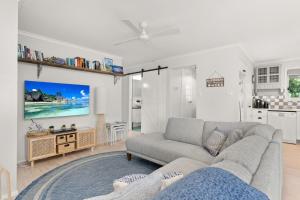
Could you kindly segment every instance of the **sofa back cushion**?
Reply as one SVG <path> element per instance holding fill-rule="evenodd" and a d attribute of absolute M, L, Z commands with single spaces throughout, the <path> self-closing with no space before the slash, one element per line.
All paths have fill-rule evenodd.
<path fill-rule="evenodd" d="M 260 136 L 254 135 L 252 135 L 244 138 L 225 149 L 215 158 L 214 162 L 219 162 L 225 160 L 229 160 L 237 163 L 243 166 L 244 167 L 253 175 L 256 171 L 260 163 L 261 159 L 269 144 L 269 141 L 264 138 Z"/>
<path fill-rule="evenodd" d="M 246 132 L 244 136 L 246 137 L 252 135 L 257 135 L 263 137 L 269 141 L 271 141 L 275 132 L 275 128 L 269 125 L 265 124 L 260 124 L 258 125 L 257 125 L 251 128 Z"/>
<path fill-rule="evenodd" d="M 259 123 L 253 122 L 222 122 L 206 121 L 204 125 L 202 141 L 206 141 L 212 131 L 216 129 L 224 133 L 228 136 L 229 133 L 235 129 L 241 129 L 243 132 L 244 133 L 246 132 L 256 125 L 260 124 Z"/>
<path fill-rule="evenodd" d="M 202 145 L 202 134 L 204 125 L 204 121 L 202 119 L 186 118 L 169 118 L 165 134 L 165 138 L 169 140 L 173 140 L 175 141 L 187 143 L 195 145 Z"/>

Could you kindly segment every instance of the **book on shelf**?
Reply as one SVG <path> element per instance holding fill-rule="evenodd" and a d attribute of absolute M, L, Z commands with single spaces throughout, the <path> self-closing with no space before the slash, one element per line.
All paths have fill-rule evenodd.
<path fill-rule="evenodd" d="M 42 52 L 41 51 L 33 50 L 32 50 L 26 46 L 21 44 L 18 44 L 18 58 L 21 59 L 26 59 L 38 61 L 42 61 L 44 60 L 44 56 Z"/>

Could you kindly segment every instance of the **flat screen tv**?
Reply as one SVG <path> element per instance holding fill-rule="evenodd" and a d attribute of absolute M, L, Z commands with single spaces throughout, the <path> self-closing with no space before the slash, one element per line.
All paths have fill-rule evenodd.
<path fill-rule="evenodd" d="M 27 119 L 45 118 L 56 117 L 72 116 L 81 115 L 88 115 L 90 110 L 89 106 L 90 88 L 88 85 L 84 85 L 56 83 L 47 82 L 29 81 L 24 81 L 24 118 Z"/>

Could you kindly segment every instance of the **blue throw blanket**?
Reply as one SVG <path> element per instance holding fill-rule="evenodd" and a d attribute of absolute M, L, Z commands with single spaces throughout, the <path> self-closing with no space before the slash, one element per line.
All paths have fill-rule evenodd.
<path fill-rule="evenodd" d="M 246 183 L 234 175 L 229 172 L 219 168 L 207 167 L 196 171 L 187 176 L 175 183 L 170 186 L 158 194 L 153 200 L 267 200 L 269 199 L 266 195 L 255 188 Z"/>

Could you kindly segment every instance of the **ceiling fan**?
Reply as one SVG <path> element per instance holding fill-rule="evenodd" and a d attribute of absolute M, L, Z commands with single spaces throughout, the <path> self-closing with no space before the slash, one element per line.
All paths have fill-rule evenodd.
<path fill-rule="evenodd" d="M 114 43 L 115 46 L 117 46 L 134 41 L 140 40 L 143 41 L 147 41 L 154 38 L 165 36 L 173 35 L 181 33 L 179 28 L 171 28 L 163 29 L 163 30 L 152 33 L 150 33 L 147 31 L 148 23 L 144 21 L 140 23 L 139 22 L 139 26 L 134 25 L 131 21 L 127 20 L 122 20 L 122 22 L 135 32 L 137 35 L 137 36 L 121 41 Z"/>

